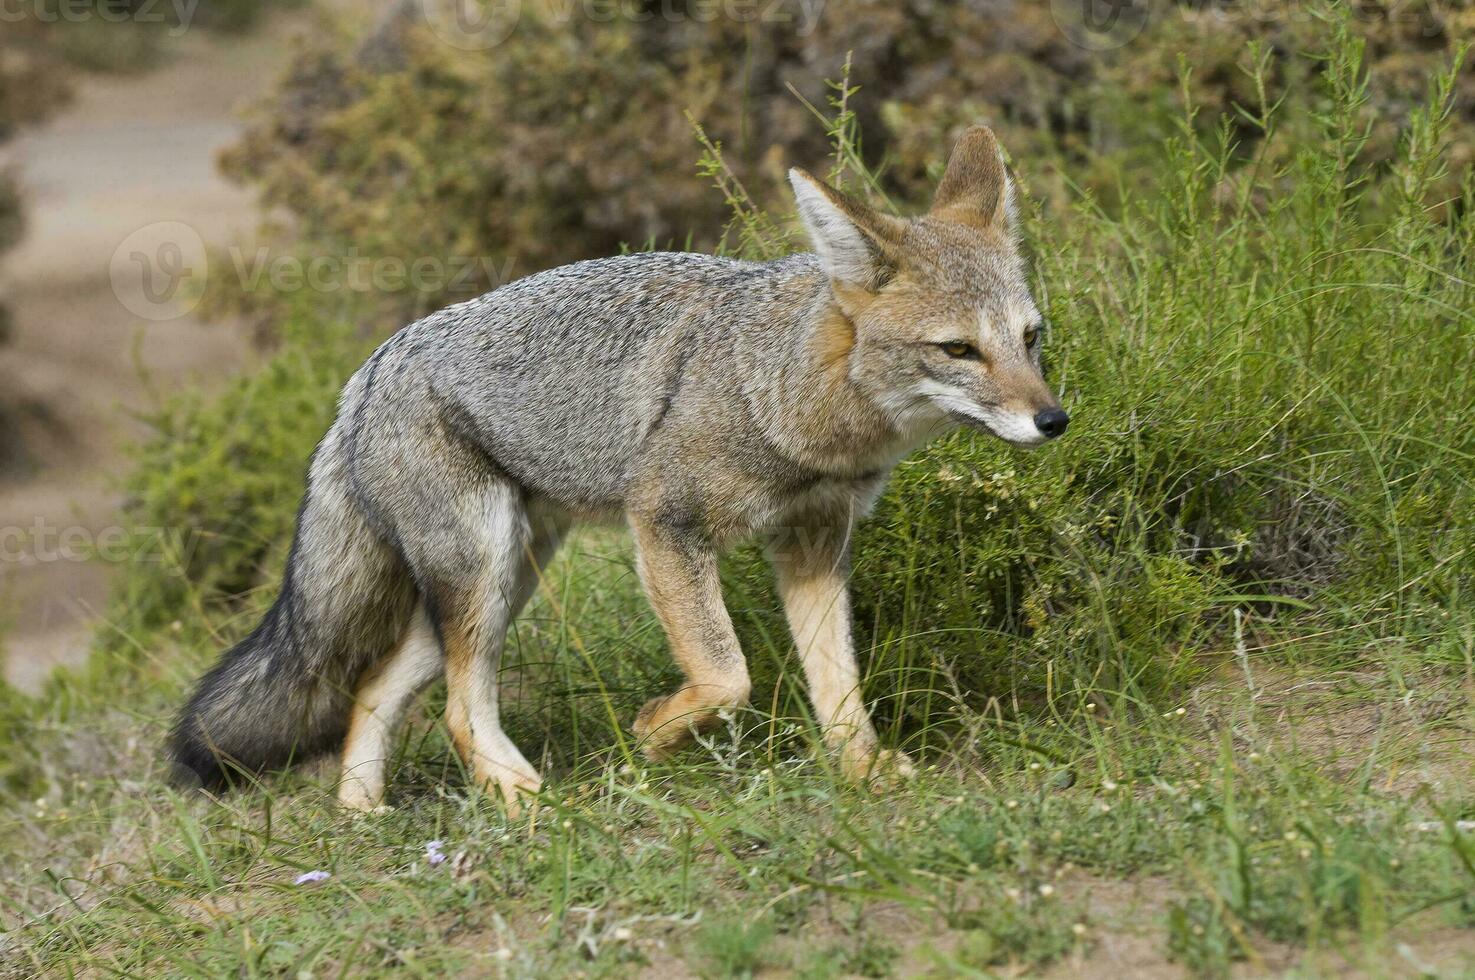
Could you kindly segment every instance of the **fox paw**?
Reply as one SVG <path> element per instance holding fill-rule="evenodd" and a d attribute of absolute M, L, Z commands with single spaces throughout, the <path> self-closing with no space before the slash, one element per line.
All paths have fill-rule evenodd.
<path fill-rule="evenodd" d="M 537 794 L 542 790 L 542 780 L 536 774 L 530 775 L 517 774 L 483 782 L 483 791 L 490 799 L 503 809 L 509 819 L 516 820 L 528 810 L 537 808 Z"/>
<path fill-rule="evenodd" d="M 916 769 L 908 754 L 899 750 L 864 747 L 843 751 L 841 759 L 842 771 L 847 779 L 858 784 L 869 785 L 873 790 L 881 791 L 915 776 Z"/>
<path fill-rule="evenodd" d="M 354 819 L 382 816 L 395 812 L 395 807 L 385 804 L 381 804 L 370 806 L 359 806 L 351 804 L 343 804 L 350 812 Z"/>
<path fill-rule="evenodd" d="M 662 721 L 660 716 L 671 697 L 654 697 L 647 701 L 637 714 L 632 726 L 632 731 L 636 738 L 641 752 L 651 761 L 658 762 L 670 757 L 691 738 L 690 727 L 678 721 Z"/>
<path fill-rule="evenodd" d="M 384 804 L 382 788 L 376 791 L 357 779 L 350 778 L 343 781 L 338 789 L 337 800 L 339 806 L 358 815 L 371 815 L 392 812 L 393 808 Z"/>
<path fill-rule="evenodd" d="M 648 700 L 638 712 L 632 725 L 632 730 L 637 737 L 643 740 L 649 736 L 653 720 L 656 714 L 667 699 L 663 697 L 655 697 Z"/>

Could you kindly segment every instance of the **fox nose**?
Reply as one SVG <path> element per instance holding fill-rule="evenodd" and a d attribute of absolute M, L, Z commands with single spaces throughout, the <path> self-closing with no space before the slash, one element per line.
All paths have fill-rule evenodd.
<path fill-rule="evenodd" d="M 1065 433 L 1069 423 L 1069 417 L 1067 412 L 1059 408 L 1054 408 L 1039 412 L 1033 420 L 1038 429 L 1048 438 L 1053 439 Z"/>

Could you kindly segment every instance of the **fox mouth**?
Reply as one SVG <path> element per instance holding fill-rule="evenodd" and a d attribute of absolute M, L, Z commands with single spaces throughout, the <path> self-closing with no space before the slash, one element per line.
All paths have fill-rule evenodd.
<path fill-rule="evenodd" d="M 936 421 L 946 420 L 973 429 L 987 432 L 1007 443 L 1022 448 L 1034 448 L 1048 441 L 1048 437 L 1035 423 L 1034 417 L 1020 412 L 1007 410 L 999 403 L 981 401 L 969 396 L 963 389 L 931 380 L 924 383 L 916 392 L 918 401 L 930 407 Z"/>
<path fill-rule="evenodd" d="M 1010 416 L 1001 415 L 997 420 L 959 410 L 949 410 L 947 415 L 964 426 L 990 434 L 1010 445 L 1021 448 L 1031 449 L 1039 447 L 1048 441 L 1047 437 L 1036 428 L 1031 421 L 1017 420 Z"/>
<path fill-rule="evenodd" d="M 998 404 L 966 401 L 955 398 L 933 400 L 948 417 L 966 427 L 991 434 L 1009 444 L 1021 448 L 1035 448 L 1049 440 L 1038 428 L 1031 417 L 1003 410 Z"/>

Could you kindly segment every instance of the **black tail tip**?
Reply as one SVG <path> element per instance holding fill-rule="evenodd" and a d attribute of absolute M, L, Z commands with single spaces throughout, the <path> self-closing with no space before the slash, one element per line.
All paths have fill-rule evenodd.
<path fill-rule="evenodd" d="M 205 777 L 191 766 L 183 763 L 176 759 L 171 759 L 167 779 L 170 786 L 179 791 L 187 792 L 207 789 L 207 781 Z"/>
<path fill-rule="evenodd" d="M 170 764 L 168 777 L 171 785 L 180 790 L 219 790 L 228 788 L 231 782 L 229 768 L 225 761 L 207 745 L 185 732 L 176 730 L 171 737 L 167 752 Z"/>

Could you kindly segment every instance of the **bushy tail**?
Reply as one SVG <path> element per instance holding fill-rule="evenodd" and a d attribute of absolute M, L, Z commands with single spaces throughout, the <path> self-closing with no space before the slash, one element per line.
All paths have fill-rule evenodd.
<path fill-rule="evenodd" d="M 279 768 L 336 748 L 345 734 L 353 692 L 363 672 L 393 646 L 407 625 L 415 600 L 414 586 L 401 557 L 376 534 L 350 498 L 334 467 L 315 466 L 278 598 L 258 626 L 203 677 L 174 727 L 170 746 L 176 783 L 219 788 L 241 774 Z"/>

